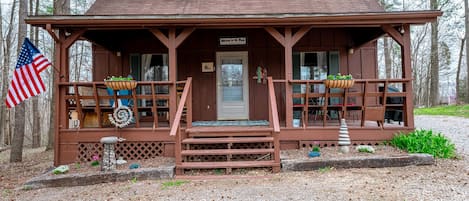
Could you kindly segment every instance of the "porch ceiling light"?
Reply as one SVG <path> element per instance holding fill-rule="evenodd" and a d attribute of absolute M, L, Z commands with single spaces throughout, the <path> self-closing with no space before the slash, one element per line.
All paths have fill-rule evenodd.
<path fill-rule="evenodd" d="M 402 25 L 401 24 L 400 33 L 402 34 L 406 33 L 405 32 L 404 26 Z"/>

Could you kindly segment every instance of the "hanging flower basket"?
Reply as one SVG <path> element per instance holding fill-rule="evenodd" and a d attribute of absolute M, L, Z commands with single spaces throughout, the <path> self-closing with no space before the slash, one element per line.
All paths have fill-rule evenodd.
<path fill-rule="evenodd" d="M 326 87 L 331 88 L 349 88 L 353 86 L 354 84 L 354 80 L 324 80 L 324 83 Z"/>
<path fill-rule="evenodd" d="M 105 81 L 105 85 L 109 88 L 113 89 L 114 90 L 130 90 L 136 88 L 137 84 L 138 83 L 134 80 L 129 80 L 131 81 Z"/>

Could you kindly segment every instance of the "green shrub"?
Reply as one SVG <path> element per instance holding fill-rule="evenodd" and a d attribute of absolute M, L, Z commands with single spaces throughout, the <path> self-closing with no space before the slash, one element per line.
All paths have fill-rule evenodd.
<path fill-rule="evenodd" d="M 426 130 L 422 129 L 420 130 L 416 130 L 407 134 L 400 133 L 393 138 L 390 142 L 392 145 L 400 149 L 405 150 L 410 153 L 427 153 L 432 155 L 438 158 L 455 158 L 456 156 L 455 145 L 448 139 L 440 133 L 434 134 L 432 130 Z"/>

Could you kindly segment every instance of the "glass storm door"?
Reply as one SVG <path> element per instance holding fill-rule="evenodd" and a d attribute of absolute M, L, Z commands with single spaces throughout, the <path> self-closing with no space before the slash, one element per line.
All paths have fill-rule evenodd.
<path fill-rule="evenodd" d="M 247 62 L 248 64 L 248 52 L 217 52 L 217 70 L 216 68 L 217 76 L 217 120 L 232 120 L 249 119 L 249 114 L 248 69 Z"/>

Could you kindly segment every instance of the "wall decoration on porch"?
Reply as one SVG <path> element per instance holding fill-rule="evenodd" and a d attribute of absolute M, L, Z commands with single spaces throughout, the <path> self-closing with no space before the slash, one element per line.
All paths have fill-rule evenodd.
<path fill-rule="evenodd" d="M 214 72 L 214 63 L 212 62 L 202 62 L 202 72 Z"/>
<path fill-rule="evenodd" d="M 260 67 L 262 66 L 258 66 L 256 72 L 256 76 L 253 77 L 253 79 L 257 79 L 257 83 L 261 83 L 266 84 L 267 82 L 267 69 L 265 68 Z"/>
<path fill-rule="evenodd" d="M 113 114 L 109 114 L 109 119 L 111 123 L 117 127 L 122 128 L 130 124 L 133 118 L 133 114 L 132 110 L 128 107 L 123 105 L 120 105 L 119 107 L 114 110 Z"/>
<path fill-rule="evenodd" d="M 246 45 L 247 43 L 247 37 L 220 37 L 219 40 L 219 45 L 222 46 L 229 46 L 242 45 Z"/>

